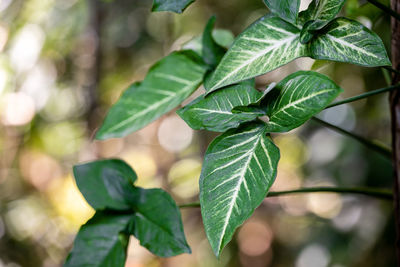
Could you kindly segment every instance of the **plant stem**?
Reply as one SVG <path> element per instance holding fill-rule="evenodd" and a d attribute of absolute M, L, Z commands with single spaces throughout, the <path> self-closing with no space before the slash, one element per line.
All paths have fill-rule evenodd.
<path fill-rule="evenodd" d="M 379 153 L 387 158 L 391 159 L 392 153 L 390 149 L 383 145 L 379 144 L 378 144 L 363 137 L 348 131 L 344 129 L 317 118 L 316 117 L 312 117 L 312 119 L 320 124 L 338 132 L 348 136 L 358 141 L 366 146 L 371 149 Z"/>
<path fill-rule="evenodd" d="M 387 6 L 375 0 L 366 0 L 377 7 L 386 13 L 390 15 L 398 20 L 400 20 L 400 14 L 395 11 Z"/>
<path fill-rule="evenodd" d="M 400 266 L 400 91 L 391 91 L 389 96 L 391 119 L 392 145 L 393 155 L 393 159 L 392 159 L 394 170 L 394 208 L 396 235 L 396 241 L 395 245 L 397 258 L 397 266 Z M 394 69 L 400 70 L 400 21 L 393 18 L 391 20 L 391 58 Z M 391 0 L 391 8 L 397 12 L 400 12 L 400 0 Z M 392 81 L 394 85 L 400 82 L 400 75 L 393 75 Z"/>
<path fill-rule="evenodd" d="M 379 198 L 385 200 L 393 200 L 393 196 L 390 190 L 370 188 L 354 187 L 350 188 L 336 187 L 311 187 L 307 188 L 303 188 L 292 190 L 281 191 L 269 192 L 266 198 L 282 196 L 294 194 L 311 193 L 334 193 L 353 194 L 357 194 L 369 196 Z M 200 207 L 200 202 L 194 202 L 192 203 L 182 204 L 178 207 L 183 208 Z"/>
<path fill-rule="evenodd" d="M 396 85 L 395 85 L 371 91 L 355 96 L 339 101 L 333 103 L 327 106 L 326 109 L 329 108 L 347 103 L 353 102 L 358 100 L 362 99 L 375 95 L 382 93 L 387 92 L 398 89 L 400 88 L 400 84 Z"/>

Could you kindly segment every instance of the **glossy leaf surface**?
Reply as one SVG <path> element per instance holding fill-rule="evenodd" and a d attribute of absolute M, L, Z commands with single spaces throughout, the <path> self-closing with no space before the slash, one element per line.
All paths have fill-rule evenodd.
<path fill-rule="evenodd" d="M 162 257 L 169 257 L 184 253 L 191 253 L 190 248 L 186 241 L 183 229 L 180 212 L 174 201 L 168 193 L 160 189 L 149 189 L 135 188 L 135 193 L 137 197 L 134 206 L 135 213 L 130 228 L 130 234 L 133 234 L 140 242 L 140 244 L 156 255 Z"/>
<path fill-rule="evenodd" d="M 230 86 L 212 93 L 206 97 L 203 95 L 199 97 L 181 109 L 177 111 L 178 115 L 192 128 L 196 130 L 204 129 L 217 132 L 223 132 L 228 129 L 238 127 L 240 123 L 256 119 L 261 114 L 252 112 L 240 113 L 242 112 L 234 113 L 233 114 L 232 109 L 239 106 L 246 106 L 259 101 L 263 94 L 254 88 L 254 79 L 253 82 L 246 81 L 239 84 Z"/>
<path fill-rule="evenodd" d="M 186 8 L 192 3 L 196 0 L 154 0 L 153 3 L 152 11 L 169 11 L 177 13 L 182 13 L 184 10 Z"/>
<path fill-rule="evenodd" d="M 260 122 L 254 122 L 228 131 L 215 139 L 208 147 L 202 169 L 200 180 L 200 199 L 203 221 L 206 233 L 214 252 L 218 256 L 223 248 L 231 239 L 236 228 L 249 218 L 254 211 L 262 202 L 275 179 L 277 166 L 280 157 L 279 151 L 270 138 L 266 136 L 265 125 Z"/>
<path fill-rule="evenodd" d="M 300 33 L 300 29 L 293 25 L 276 16 L 266 15 L 254 23 L 241 34 L 237 38 L 223 58 L 212 75 L 209 81 L 204 84 L 208 93 L 209 93 L 219 88 L 257 76 L 273 70 L 293 60 L 306 54 L 306 46 L 299 42 Z"/>
<path fill-rule="evenodd" d="M 337 61 L 372 67 L 377 66 L 391 65 L 384 46 L 381 40 L 377 35 L 361 24 L 359 22 L 344 18 L 337 18 L 324 27 L 318 35 L 311 41 L 310 51 L 313 58 L 318 59 Z"/>
<path fill-rule="evenodd" d="M 109 209 L 120 210 L 125 210 L 130 208 L 130 199 L 132 198 L 133 184 L 137 178 L 136 174 L 129 165 L 127 165 L 124 161 L 116 159 L 112 159 L 110 160 L 100 160 L 74 166 L 73 170 L 77 186 L 87 201 L 94 209 L 99 210 Z"/>
<path fill-rule="evenodd" d="M 300 12 L 299 17 L 299 21 L 300 19 L 302 23 L 304 23 L 310 20 L 317 20 L 329 22 L 331 20 L 335 18 L 338 13 L 339 13 L 345 2 L 345 0 L 313 0 L 305 11 Z"/>
<path fill-rule="evenodd" d="M 264 0 L 264 2 L 270 10 L 271 12 L 284 19 L 290 22 L 295 23 L 296 23 L 297 18 L 301 0 Z"/>
<path fill-rule="evenodd" d="M 308 71 L 300 71 L 290 75 L 280 82 L 276 86 L 270 94 L 266 105 L 269 121 L 267 124 L 267 132 L 284 132 L 298 127 L 323 109 L 343 91 L 342 89 L 327 77 L 319 73 Z"/>
<path fill-rule="evenodd" d="M 99 267 L 113 266 L 114 267 L 125 267 L 126 251 L 128 243 L 128 237 L 122 233 L 127 228 L 131 215 L 108 214 L 101 212 L 97 212 L 85 225 L 83 225 L 80 229 L 75 239 L 73 248 L 64 265 L 66 267 L 88 266 Z"/>
<path fill-rule="evenodd" d="M 116 104 L 112 106 L 96 136 L 97 139 L 106 139 L 116 137 L 122 137 L 130 133 L 140 129 L 177 106 L 193 92 L 201 84 L 206 68 L 199 60 L 198 56 L 193 51 L 182 51 L 172 53 L 155 64 L 149 71 L 146 77 L 142 83 L 135 83 L 125 91 Z"/>

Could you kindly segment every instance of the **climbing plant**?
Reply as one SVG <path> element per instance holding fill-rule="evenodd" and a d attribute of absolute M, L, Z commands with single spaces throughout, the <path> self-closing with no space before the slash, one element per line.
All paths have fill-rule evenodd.
<path fill-rule="evenodd" d="M 193 45 L 186 45 L 187 49 L 173 52 L 152 66 L 143 81 L 132 84 L 111 108 L 96 135 L 99 140 L 123 137 L 142 128 L 178 106 L 203 83 L 206 92 L 176 112 L 191 128 L 223 133 L 210 143 L 206 152 L 199 181 L 201 211 L 206 235 L 217 258 L 223 249 L 230 241 L 236 229 L 246 221 L 267 195 L 276 177 L 280 153 L 269 133 L 287 132 L 298 127 L 326 108 L 360 99 L 375 94 L 397 89 L 398 85 L 393 86 L 330 104 L 343 90 L 332 79 L 313 71 L 299 71 L 291 74 L 279 82 L 269 84 L 263 92 L 256 89 L 254 77 L 267 73 L 300 57 L 351 63 L 366 67 L 391 66 L 385 47 L 376 34 L 358 22 L 344 17 L 336 17 L 344 4 L 344 0 L 313 0 L 305 11 L 299 12 L 300 0 L 263 0 L 270 12 L 256 21 L 235 38 L 232 44 L 224 35 L 214 31 L 215 16 L 210 18 L 201 37 L 193 40 Z M 185 239 L 179 208 L 171 197 L 162 189 L 143 189 L 134 185 L 137 178 L 133 169 L 120 159 L 109 159 L 86 163 L 74 166 L 74 174 L 78 188 L 97 213 L 79 231 L 72 250 L 64 266 L 124 266 L 129 235 L 134 235 L 142 245 L 157 256 L 168 257 L 191 251 Z M 154 0 L 153 11 L 170 11 L 181 13 L 194 0 Z M 362 138 L 357 139 L 386 156 L 391 152 Z M 391 198 L 387 192 L 353 190 L 353 192 Z M 185 206 L 197 206 L 196 202 Z"/>

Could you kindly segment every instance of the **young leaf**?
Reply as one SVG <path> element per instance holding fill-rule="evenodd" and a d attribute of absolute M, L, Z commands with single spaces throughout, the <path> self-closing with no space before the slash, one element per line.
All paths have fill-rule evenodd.
<path fill-rule="evenodd" d="M 124 267 L 126 259 L 126 251 L 128 243 L 128 237 L 123 233 L 126 228 L 131 217 L 131 215 L 108 214 L 101 212 L 98 212 L 84 225 L 80 229 L 75 239 L 73 248 L 66 260 L 64 267 L 89 266 L 107 266 Z"/>
<path fill-rule="evenodd" d="M 226 51 L 226 49 L 218 44 L 214 39 L 212 34 L 216 18 L 213 15 L 209 20 L 207 24 L 203 33 L 202 40 L 202 55 L 203 59 L 206 63 L 212 67 L 214 67 L 219 63 Z"/>
<path fill-rule="evenodd" d="M 317 20 L 326 22 L 325 24 L 334 18 L 340 11 L 344 4 L 345 0 L 313 0 L 309 6 L 306 10 L 299 13 L 299 19 L 301 22 L 303 24 L 311 20 Z"/>
<path fill-rule="evenodd" d="M 190 127 L 196 130 L 204 129 L 217 132 L 223 132 L 231 128 L 235 128 L 239 126 L 239 124 L 256 119 L 261 114 L 257 113 L 232 113 L 232 108 L 240 106 L 246 106 L 259 101 L 263 94 L 254 88 L 254 80 L 251 82 L 247 81 L 224 88 L 224 90 L 219 90 L 214 92 L 206 97 L 203 95 L 197 98 L 183 108 L 179 109 L 177 113 Z"/>
<path fill-rule="evenodd" d="M 177 13 L 182 13 L 189 5 L 195 1 L 196 0 L 154 0 L 153 3 L 152 10 L 153 12 L 158 11 L 169 11 Z"/>
<path fill-rule="evenodd" d="M 308 71 L 299 71 L 288 76 L 277 84 L 267 100 L 266 106 L 268 111 L 269 121 L 267 124 L 267 132 L 286 132 L 299 126 L 326 107 L 343 90 L 327 77 L 319 73 Z"/>
<path fill-rule="evenodd" d="M 135 83 L 125 91 L 117 103 L 112 106 L 96 136 L 97 139 L 106 139 L 116 137 L 122 137 L 134 131 L 138 130 L 173 109 L 191 94 L 201 83 L 206 70 L 206 66 L 200 62 L 198 57 L 193 51 L 182 51 L 180 52 L 174 52 L 157 63 L 150 69 L 146 77 L 142 83 Z"/>
<path fill-rule="evenodd" d="M 191 253 L 190 248 L 186 241 L 183 229 L 180 212 L 174 201 L 168 193 L 160 189 L 149 189 L 135 188 L 135 192 L 138 197 L 133 205 L 135 212 L 134 217 L 129 228 L 129 232 L 134 235 L 140 242 L 140 244 L 156 255 L 162 257 L 169 257 L 184 253 Z"/>
<path fill-rule="evenodd" d="M 235 38 L 232 32 L 228 30 L 220 29 L 214 29 L 212 32 L 212 37 L 216 43 L 226 49 L 228 49 L 233 42 Z M 194 52 L 201 57 L 203 56 L 203 42 L 202 44 L 203 39 L 202 36 L 197 36 L 182 45 L 182 49 L 195 51 Z"/>
<path fill-rule="evenodd" d="M 355 64 L 369 67 L 391 65 L 384 46 L 380 38 L 374 33 L 360 23 L 346 18 L 337 18 L 324 27 L 318 35 L 313 38 L 310 44 L 310 51 L 313 58 L 316 59 L 330 60 Z"/>
<path fill-rule="evenodd" d="M 270 11 L 283 19 L 293 23 L 296 23 L 297 18 L 301 0 L 264 0 L 265 5 L 266 4 Z"/>
<path fill-rule="evenodd" d="M 280 157 L 279 150 L 266 135 L 264 123 L 254 122 L 242 126 L 237 129 L 230 130 L 215 139 L 210 145 L 207 150 L 200 178 L 200 196 L 201 210 L 206 233 L 214 252 L 218 256 L 223 248 L 231 239 L 236 228 L 249 218 L 265 197 L 276 176 L 278 162 Z"/>
<path fill-rule="evenodd" d="M 295 26 L 276 16 L 266 15 L 255 22 L 242 33 L 238 37 L 234 42 L 219 64 L 209 80 L 205 83 L 207 94 L 221 87 L 242 81 L 265 73 L 275 69 L 299 57 L 306 55 L 306 46 L 299 42 L 300 30 Z"/>
<path fill-rule="evenodd" d="M 127 165 L 124 161 L 116 159 L 110 160 L 100 160 L 74 166 L 73 170 L 77 186 L 87 201 L 94 209 L 99 210 L 109 209 L 120 210 L 125 210 L 130 208 L 130 200 L 133 195 L 133 184 L 137 178 L 136 174 L 129 165 Z"/>

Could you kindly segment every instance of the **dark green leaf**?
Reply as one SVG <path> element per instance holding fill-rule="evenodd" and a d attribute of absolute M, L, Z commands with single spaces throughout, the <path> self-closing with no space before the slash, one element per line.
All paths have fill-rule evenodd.
<path fill-rule="evenodd" d="M 104 139 L 116 137 L 122 137 L 130 133 L 140 129 L 177 106 L 193 92 L 201 83 L 206 70 L 206 66 L 200 62 L 198 56 L 191 51 L 182 51 L 172 53 L 154 65 L 150 70 L 142 83 L 136 83 L 126 90 L 118 101 L 110 110 L 96 136 L 97 139 Z"/>
<path fill-rule="evenodd" d="M 384 46 L 380 38 L 373 32 L 356 21 L 344 18 L 337 18 L 329 23 L 310 43 L 310 51 L 313 58 L 318 59 L 328 60 L 351 63 L 368 67 L 391 65 Z"/>
<path fill-rule="evenodd" d="M 186 241 L 183 229 L 180 212 L 174 201 L 168 193 L 160 189 L 149 189 L 135 188 L 137 198 L 134 205 L 135 214 L 129 231 L 140 241 L 140 244 L 156 255 L 162 257 L 169 257 L 184 253 L 192 253 Z"/>
<path fill-rule="evenodd" d="M 266 15 L 254 23 L 239 35 L 219 64 L 209 80 L 204 84 L 208 93 L 209 93 L 219 88 L 257 76 L 273 70 L 299 57 L 306 55 L 307 47 L 299 42 L 300 34 L 300 29 L 276 16 Z"/>
<path fill-rule="evenodd" d="M 195 1 L 196 0 L 154 0 L 153 3 L 152 11 L 169 11 L 177 13 L 182 13 L 189 5 Z"/>
<path fill-rule="evenodd" d="M 269 121 L 267 124 L 267 132 L 286 132 L 299 126 L 326 107 L 343 90 L 327 77 L 319 73 L 308 71 L 299 71 L 288 76 L 278 84 L 269 95 L 266 106 L 268 111 Z"/>
<path fill-rule="evenodd" d="M 206 97 L 203 95 L 199 97 L 181 109 L 177 111 L 178 115 L 192 128 L 197 130 L 204 129 L 217 132 L 223 132 L 228 129 L 237 127 L 244 122 L 256 119 L 261 114 L 257 113 L 232 113 L 232 108 L 240 106 L 246 106 L 255 103 L 261 99 L 264 93 L 257 91 L 254 87 L 254 80 L 251 81 L 246 81 L 239 84 L 230 86 L 221 90 L 216 91 L 210 94 Z"/>
<path fill-rule="evenodd" d="M 200 180 L 200 196 L 201 210 L 206 233 L 214 252 L 218 256 L 223 248 L 231 239 L 234 232 L 254 211 L 263 201 L 276 176 L 278 162 L 280 157 L 279 151 L 270 138 L 266 136 L 265 125 L 261 122 L 254 122 L 228 131 L 215 139 L 210 145 L 207 150 L 202 169 Z"/>
<path fill-rule="evenodd" d="M 78 267 L 82 266 L 91 267 L 104 267 L 108 266 L 119 267 L 125 267 L 126 251 L 128 243 L 128 237 L 123 233 L 127 226 L 132 215 L 107 214 L 102 212 L 97 212 L 85 225 L 83 225 L 80 229 L 75 239 L 73 248 L 64 265 L 66 267 Z"/>
<path fill-rule="evenodd" d="M 121 160 L 115 159 L 103 160 L 95 161 L 84 164 L 74 166 L 73 170 L 77 186 L 87 201 L 94 209 L 99 210 L 107 209 L 122 210 L 129 209 L 132 196 L 133 184 L 137 177 L 131 167 Z"/>
<path fill-rule="evenodd" d="M 207 24 L 203 33 L 202 40 L 202 56 L 204 61 L 209 65 L 213 67 L 214 67 L 219 63 L 226 51 L 226 48 L 223 47 L 218 44 L 214 39 L 212 34 L 216 18 L 213 15 L 209 20 Z"/>
<path fill-rule="evenodd" d="M 296 23 L 297 18 L 301 0 L 264 0 L 264 2 L 270 10 L 270 11 L 283 19 L 293 23 Z"/>

